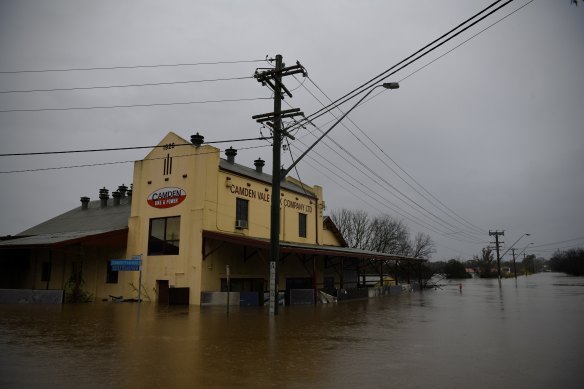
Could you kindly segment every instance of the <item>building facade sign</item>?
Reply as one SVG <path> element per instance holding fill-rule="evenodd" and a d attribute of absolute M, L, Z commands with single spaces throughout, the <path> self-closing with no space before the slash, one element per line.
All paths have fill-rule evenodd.
<path fill-rule="evenodd" d="M 231 185 L 230 188 L 231 193 L 246 197 L 253 199 L 258 199 L 266 202 L 270 202 L 270 194 L 265 192 L 257 191 L 253 189 L 236 185 Z"/>
<path fill-rule="evenodd" d="M 185 200 L 187 194 L 183 189 L 176 187 L 164 187 L 166 188 L 161 188 L 153 192 L 148 196 L 147 201 L 149 205 L 155 208 L 161 208 L 161 209 L 173 207 L 181 203 Z"/>
<path fill-rule="evenodd" d="M 232 184 L 229 188 L 231 193 L 233 194 L 252 199 L 257 199 L 269 203 L 271 198 L 271 194 L 266 192 L 262 192 L 251 188 Z M 305 204 L 301 202 L 287 199 L 280 199 L 280 205 L 284 207 L 289 208 L 295 209 L 301 212 L 312 213 L 313 207 L 310 205 Z"/>

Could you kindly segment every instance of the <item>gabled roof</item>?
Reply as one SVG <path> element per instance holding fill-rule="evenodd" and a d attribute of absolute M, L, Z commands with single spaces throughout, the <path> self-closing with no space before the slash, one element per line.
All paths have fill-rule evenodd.
<path fill-rule="evenodd" d="M 235 163 L 228 162 L 228 161 L 220 158 L 220 169 L 244 176 L 249 177 L 258 181 L 266 183 L 268 185 L 272 185 L 272 175 L 259 172 L 254 169 Z M 281 183 L 281 188 L 303 195 L 316 199 L 316 195 L 310 191 L 309 187 L 303 187 L 283 179 Z"/>
<path fill-rule="evenodd" d="M 348 247 L 348 245 L 346 241 L 338 228 L 330 216 L 325 216 L 323 219 L 323 223 L 326 228 L 326 229 L 330 230 L 333 234 L 338 240 L 341 243 L 342 247 Z"/>
<path fill-rule="evenodd" d="M 90 201 L 87 209 L 82 209 L 80 205 L 76 208 L 62 214 L 26 230 L 9 239 L 0 242 L 0 247 L 33 246 L 43 246 L 57 244 L 75 240 L 84 239 L 93 236 L 99 236 L 116 231 L 126 231 L 128 227 L 128 220 L 130 215 L 131 205 L 129 197 L 125 197 L 120 200 L 120 205 L 113 205 L 113 199 L 108 199 L 108 207 L 101 207 L 101 200 Z"/>
<path fill-rule="evenodd" d="M 98 242 L 102 246 L 120 246 L 125 245 L 127 238 L 127 228 L 115 230 L 97 230 L 70 232 L 61 232 L 28 236 L 24 237 L 12 237 L 15 239 L 8 239 L 0 242 L 0 248 L 15 248 L 46 247 L 50 246 L 55 247 L 63 245 L 69 245 L 83 241 L 84 244 Z"/>

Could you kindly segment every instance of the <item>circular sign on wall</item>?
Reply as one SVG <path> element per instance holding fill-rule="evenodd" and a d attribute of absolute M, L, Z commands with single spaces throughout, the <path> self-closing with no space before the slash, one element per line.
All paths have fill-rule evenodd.
<path fill-rule="evenodd" d="M 147 201 L 149 205 L 155 208 L 169 208 L 177 205 L 184 201 L 186 197 L 186 193 L 183 189 L 175 187 L 164 187 L 166 188 L 161 188 L 152 193 L 148 196 Z"/>

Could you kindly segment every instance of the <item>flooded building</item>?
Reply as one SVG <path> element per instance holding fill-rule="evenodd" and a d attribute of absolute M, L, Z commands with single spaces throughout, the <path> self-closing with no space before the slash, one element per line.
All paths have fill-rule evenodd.
<path fill-rule="evenodd" d="M 0 242 L 0 256 L 4 270 L 0 278 L 0 289 L 59 290 L 74 298 L 85 297 L 89 299 L 138 298 L 138 288 L 142 299 L 171 304 L 212 304 L 225 296 L 229 279 L 229 290 L 240 293 L 236 302 L 245 305 L 261 305 L 269 288 L 271 176 L 263 172 L 264 161 L 258 158 L 252 168 L 236 163 L 237 150 L 228 148 L 223 159 L 218 148 L 203 144 L 203 137 L 197 134 L 189 142 L 171 132 L 142 160 L 135 162 L 131 188 L 121 185 L 109 198 L 108 188 L 100 189 L 98 200 L 81 197 L 81 206 Z M 348 248 L 333 222 L 323 214 L 325 203 L 321 186 L 309 186 L 287 176 L 282 182 L 280 203 L 281 221 L 280 229 L 281 251 L 279 267 L 279 287 L 287 303 L 315 303 L 320 290 L 333 291 L 365 285 L 365 275 L 377 274 L 382 286 L 389 262 L 414 260 L 409 258 Z M 120 271 L 114 264 L 117 259 L 142 259 L 142 271 Z"/>

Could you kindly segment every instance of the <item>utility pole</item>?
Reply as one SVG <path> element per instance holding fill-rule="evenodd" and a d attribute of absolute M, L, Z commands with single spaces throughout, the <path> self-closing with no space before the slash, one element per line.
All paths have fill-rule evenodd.
<path fill-rule="evenodd" d="M 489 236 L 495 236 L 495 242 L 490 242 L 496 244 L 497 261 L 498 275 L 499 280 L 501 280 L 501 276 L 500 255 L 500 247 L 499 236 L 504 236 L 504 231 L 497 231 L 499 230 L 493 231 L 489 230 Z"/>
<path fill-rule="evenodd" d="M 275 60 L 275 68 L 263 69 L 257 69 L 254 76 L 258 82 L 268 86 L 274 91 L 274 112 L 251 116 L 259 123 L 265 123 L 272 128 L 273 138 L 272 194 L 271 201 L 270 244 L 270 289 L 269 312 L 273 315 L 278 315 L 278 292 L 280 241 L 280 185 L 283 178 L 280 170 L 282 137 L 286 136 L 295 139 L 282 128 L 282 119 L 304 114 L 298 108 L 282 111 L 281 106 L 283 91 L 291 98 L 292 95 L 282 82 L 282 77 L 300 73 L 306 76 L 306 71 L 300 63 L 286 68 L 279 53 Z"/>
<path fill-rule="evenodd" d="M 513 261 L 514 269 L 514 275 L 515 279 L 517 279 L 516 262 L 515 252 L 515 248 L 510 249 L 512 250 Z"/>

